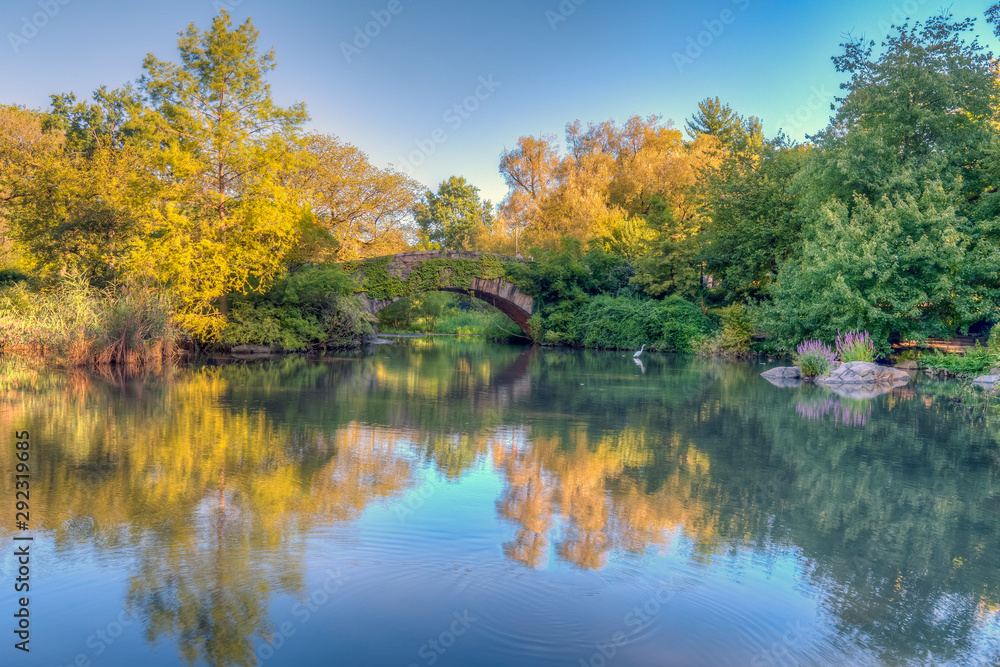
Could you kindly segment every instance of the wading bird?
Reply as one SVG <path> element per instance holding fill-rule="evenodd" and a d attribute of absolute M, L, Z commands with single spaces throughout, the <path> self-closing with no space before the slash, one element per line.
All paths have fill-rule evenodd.
<path fill-rule="evenodd" d="M 644 349 L 645 345 L 646 344 L 643 344 L 639 351 L 636 351 L 633 356 L 634 358 L 638 358 L 642 353 Z"/>

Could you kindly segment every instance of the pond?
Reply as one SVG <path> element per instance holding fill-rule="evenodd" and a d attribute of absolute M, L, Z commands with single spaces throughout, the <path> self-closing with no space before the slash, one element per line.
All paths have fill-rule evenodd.
<path fill-rule="evenodd" d="M 140 380 L 37 371 L 7 360 L 0 374 L 0 419 L 9 444 L 0 462 L 2 493 L 14 515 L 15 431 L 30 431 L 30 525 L 18 532 L 11 516 L 3 524 L 0 613 L 6 619 L 1 663 L 37 665 L 594 665 L 988 665 L 1000 663 L 1000 420 L 995 406 L 961 385 L 920 380 L 872 398 L 847 398 L 815 386 L 777 388 L 758 376 L 769 365 L 644 353 L 638 365 L 629 353 L 504 346 L 477 340 L 407 339 L 360 354 L 311 360 L 298 357 L 175 368 Z M 30 655 L 14 649 L 17 611 L 15 536 L 30 537 Z"/>

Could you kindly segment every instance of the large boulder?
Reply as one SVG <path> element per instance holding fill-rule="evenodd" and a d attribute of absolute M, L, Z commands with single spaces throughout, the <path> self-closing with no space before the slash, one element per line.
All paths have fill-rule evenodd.
<path fill-rule="evenodd" d="M 798 367 L 793 366 L 791 367 L 776 367 L 761 373 L 761 376 L 773 385 L 779 387 L 786 388 L 798 386 L 801 382 L 800 377 L 800 373 Z"/>
<path fill-rule="evenodd" d="M 895 386 L 900 386 L 907 383 L 910 379 L 909 374 L 902 370 L 869 362 L 855 361 L 842 364 L 832 372 L 816 379 L 816 384 L 827 385 L 870 385 L 883 384 Z"/>
<path fill-rule="evenodd" d="M 973 380 L 973 383 L 988 388 L 993 389 L 997 387 L 998 383 L 1000 383 L 1000 375 L 993 374 L 989 375 L 980 376 Z"/>
<path fill-rule="evenodd" d="M 800 378 L 800 373 L 799 368 L 795 366 L 789 367 L 775 367 L 761 373 L 761 376 L 767 379 L 796 379 Z"/>

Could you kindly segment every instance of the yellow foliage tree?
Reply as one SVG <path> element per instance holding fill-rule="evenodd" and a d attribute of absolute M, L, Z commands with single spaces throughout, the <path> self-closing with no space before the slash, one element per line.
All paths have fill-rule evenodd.
<path fill-rule="evenodd" d="M 300 191 L 304 201 L 311 209 L 318 224 L 337 240 L 336 259 L 342 261 L 391 254 L 405 250 L 417 240 L 412 210 L 420 198 L 422 186 L 408 176 L 391 169 L 379 169 L 370 163 L 366 154 L 356 147 L 327 134 L 309 134 L 305 139 L 303 167 L 291 180 Z"/>
<path fill-rule="evenodd" d="M 295 166 L 300 126 L 308 119 L 302 103 L 284 109 L 273 104 L 265 74 L 275 67 L 273 50 L 259 55 L 256 48 L 258 32 L 249 20 L 235 28 L 224 11 L 214 18 L 210 31 L 201 31 L 191 24 L 178 41 L 182 65 L 160 61 L 150 54 L 144 62 L 145 73 L 139 82 L 146 106 L 142 118 L 151 168 L 157 172 L 163 186 L 143 236 L 136 242 L 131 258 L 133 270 L 168 284 L 175 294 L 178 324 L 204 340 L 216 339 L 224 326 L 228 293 L 263 289 L 283 269 L 283 256 L 295 243 L 301 211 L 284 175 Z"/>

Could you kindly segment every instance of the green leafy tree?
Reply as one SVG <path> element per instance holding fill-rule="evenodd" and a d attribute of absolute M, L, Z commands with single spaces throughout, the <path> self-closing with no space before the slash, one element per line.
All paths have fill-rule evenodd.
<path fill-rule="evenodd" d="M 763 328 L 786 350 L 809 335 L 831 342 L 837 330 L 868 329 L 883 353 L 895 337 L 919 340 L 932 335 L 946 337 L 979 321 L 996 319 L 999 293 L 997 274 L 997 222 L 979 214 L 992 187 L 984 162 L 996 137 L 992 105 L 999 91 L 989 53 L 968 36 L 974 25 L 971 19 L 957 21 L 945 12 L 926 21 L 899 26 L 883 43 L 882 53 L 874 53 L 874 42 L 850 41 L 833 61 L 838 70 L 852 75 L 829 126 L 814 138 L 816 145 L 793 184 L 804 225 L 801 250 L 785 261 L 769 291 L 773 303 L 764 307 Z"/>
<path fill-rule="evenodd" d="M 276 66 L 273 51 L 257 53 L 258 32 L 249 20 L 235 28 L 225 11 L 214 18 L 210 30 L 202 31 L 191 24 L 178 40 L 181 64 L 167 63 L 148 54 L 139 86 L 147 104 L 144 121 L 155 139 L 152 167 L 161 175 L 165 190 L 142 243 L 134 256 L 134 267 L 151 269 L 152 276 L 170 285 L 177 299 L 179 321 L 186 329 L 205 339 L 216 339 L 224 323 L 228 293 L 263 289 L 282 268 L 282 257 L 295 241 L 301 210 L 284 176 L 294 164 L 300 128 L 308 117 L 302 103 L 284 109 L 274 104 L 265 76 Z"/>
<path fill-rule="evenodd" d="M 652 251 L 635 260 L 636 272 L 634 282 L 642 286 L 645 292 L 653 296 L 661 296 L 673 294 L 691 296 L 698 290 L 700 278 L 698 259 L 700 244 L 697 227 L 675 217 L 669 204 L 658 196 L 654 196 L 649 213 L 646 218 L 648 226 L 655 231 L 656 235 Z"/>
<path fill-rule="evenodd" d="M 833 195 L 850 207 L 856 193 L 875 203 L 882 195 L 909 194 L 919 198 L 928 180 L 939 180 L 945 192 L 954 196 L 960 215 L 968 215 L 971 203 L 978 199 L 988 185 L 981 163 L 994 135 L 992 103 L 1000 92 L 990 55 L 976 40 L 965 41 L 975 22 L 971 18 L 957 21 L 946 12 L 922 22 L 901 25 L 884 40 L 882 53 L 874 54 L 874 41 L 852 40 L 842 45 L 845 51 L 832 59 L 837 71 L 849 74 L 851 79 L 842 85 L 846 95 L 837 99 L 838 107 L 830 125 L 812 139 L 821 150 L 803 173 L 815 206 L 821 206 Z"/>
<path fill-rule="evenodd" d="M 731 168 L 728 174 L 711 177 L 706 187 L 712 218 L 702 237 L 706 273 L 712 275 L 717 287 L 723 288 L 728 300 L 740 302 L 764 297 L 783 260 L 797 253 L 801 246 L 802 220 L 796 209 L 799 197 L 790 184 L 810 152 L 806 146 L 788 147 L 781 139 L 764 143 L 759 159 L 741 168 Z"/>
<path fill-rule="evenodd" d="M 437 193 L 429 191 L 425 193 L 424 200 L 414 207 L 414 215 L 422 232 L 431 243 L 439 244 L 441 248 L 455 250 L 468 250 L 477 248 L 479 242 L 492 226 L 494 220 L 491 201 L 480 201 L 478 188 L 470 184 L 462 177 L 453 176 L 440 184 Z"/>
<path fill-rule="evenodd" d="M 886 354 L 891 338 L 921 340 L 929 336 L 948 336 L 964 323 L 973 322 L 993 314 L 991 308 L 977 297 L 976 290 L 963 283 L 959 272 L 967 252 L 967 221 L 958 215 L 940 185 L 930 185 L 920 199 L 907 195 L 892 200 L 885 196 L 873 206 L 859 194 L 853 203 L 853 210 L 835 199 L 824 209 L 824 224 L 811 227 L 800 255 L 784 264 L 771 290 L 772 301 L 762 306 L 763 328 L 788 351 L 808 336 L 832 342 L 838 331 L 867 329 L 881 353 Z"/>

